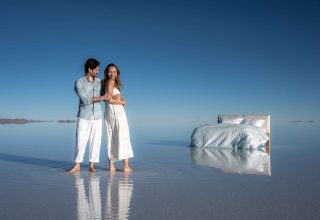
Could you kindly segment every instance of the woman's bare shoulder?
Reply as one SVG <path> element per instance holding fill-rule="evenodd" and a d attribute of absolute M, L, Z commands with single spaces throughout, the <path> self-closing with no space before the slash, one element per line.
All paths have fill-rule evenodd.
<path fill-rule="evenodd" d="M 115 84 L 115 80 L 110 78 L 109 78 L 107 82 L 108 85 L 114 85 Z"/>

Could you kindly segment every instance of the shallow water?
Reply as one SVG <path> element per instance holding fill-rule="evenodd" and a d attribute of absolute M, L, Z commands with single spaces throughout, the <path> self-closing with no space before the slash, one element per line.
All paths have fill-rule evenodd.
<path fill-rule="evenodd" d="M 107 151 L 104 139 L 101 151 L 100 162 L 97 166 L 97 172 L 91 175 L 87 170 L 87 163 L 83 165 L 81 173 L 69 174 L 64 171 L 73 164 L 75 136 L 75 124 L 42 123 L 19 125 L 0 125 L 0 172 L 1 176 L 0 187 L 0 219 L 232 219 L 319 219 L 320 192 L 318 188 L 320 184 L 319 159 L 320 145 L 317 140 L 320 128 L 318 123 L 289 123 L 272 127 L 270 152 L 219 150 L 208 149 L 204 150 L 189 148 L 189 139 L 191 132 L 163 129 L 157 128 L 157 134 L 131 128 L 135 156 L 130 162 L 136 172 L 127 175 L 121 172 L 111 175 L 107 170 Z M 122 168 L 120 162 L 117 167 Z"/>

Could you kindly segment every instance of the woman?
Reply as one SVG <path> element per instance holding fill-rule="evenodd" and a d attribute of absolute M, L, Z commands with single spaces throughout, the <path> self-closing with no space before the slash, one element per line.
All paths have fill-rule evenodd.
<path fill-rule="evenodd" d="M 102 85 L 105 91 L 104 100 L 106 100 L 105 114 L 106 132 L 108 148 L 109 166 L 111 172 L 116 171 L 116 166 L 115 168 L 114 162 L 119 160 L 123 160 L 124 172 L 132 172 L 133 170 L 129 165 L 128 158 L 133 157 L 133 153 L 131 144 L 130 140 L 129 129 L 125 111 L 124 108 L 126 102 L 121 95 L 121 88 L 120 71 L 118 67 L 114 64 L 109 64 L 106 68 L 104 72 L 104 80 L 102 80 Z"/>

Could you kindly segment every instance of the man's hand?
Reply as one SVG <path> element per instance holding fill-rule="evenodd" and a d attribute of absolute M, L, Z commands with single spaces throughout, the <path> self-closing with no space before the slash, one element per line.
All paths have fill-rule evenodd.
<path fill-rule="evenodd" d="M 101 101 L 100 97 L 95 97 L 92 99 L 92 103 L 100 102 Z"/>
<path fill-rule="evenodd" d="M 112 97 L 112 98 L 116 100 L 122 100 L 123 97 L 119 94 L 115 95 Z"/>

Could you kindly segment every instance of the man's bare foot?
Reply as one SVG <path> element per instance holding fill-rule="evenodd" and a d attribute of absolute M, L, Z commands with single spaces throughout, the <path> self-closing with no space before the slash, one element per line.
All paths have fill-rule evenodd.
<path fill-rule="evenodd" d="M 128 167 L 124 167 L 124 172 L 127 173 L 133 172 L 133 169 L 131 167 L 127 166 Z"/>
<path fill-rule="evenodd" d="M 74 165 L 75 166 L 67 170 L 67 172 L 72 173 L 78 171 L 80 171 L 80 164 L 77 163 Z"/>
<path fill-rule="evenodd" d="M 94 163 L 93 162 L 89 162 L 89 171 L 91 172 L 95 172 L 96 170 L 94 167 Z"/>

